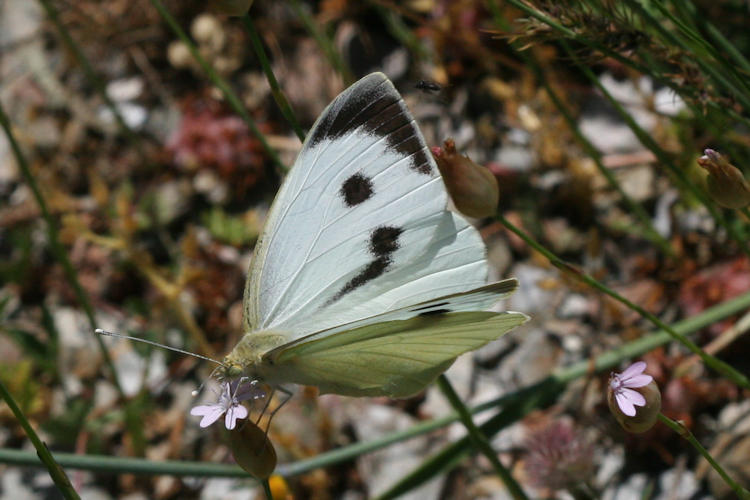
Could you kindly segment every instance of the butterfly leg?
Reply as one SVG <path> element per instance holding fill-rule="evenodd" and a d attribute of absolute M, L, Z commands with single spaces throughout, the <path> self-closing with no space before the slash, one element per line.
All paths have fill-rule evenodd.
<path fill-rule="evenodd" d="M 266 437 L 270 428 L 271 421 L 278 411 L 290 400 L 294 393 L 292 391 L 285 388 L 281 386 L 277 386 L 279 387 L 273 389 L 267 400 L 262 412 L 261 413 L 256 422 L 256 425 L 258 425 L 262 417 L 265 413 L 269 406 L 275 391 L 277 390 L 285 395 L 285 397 L 281 403 L 275 408 L 273 410 L 270 414 L 267 422 L 265 431 Z"/>

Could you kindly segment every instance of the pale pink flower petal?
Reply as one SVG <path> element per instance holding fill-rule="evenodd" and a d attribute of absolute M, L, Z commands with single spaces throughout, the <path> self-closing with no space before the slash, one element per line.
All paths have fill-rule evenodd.
<path fill-rule="evenodd" d="M 221 386 L 218 401 L 213 404 L 197 406 L 191 409 L 190 414 L 198 416 L 204 416 L 200 423 L 200 427 L 206 427 L 217 421 L 221 416 L 226 413 L 225 420 L 225 425 L 227 429 L 235 429 L 237 420 L 247 418 L 248 414 L 248 410 L 240 403 L 245 400 L 254 399 L 265 397 L 265 392 L 257 386 L 257 381 L 248 381 L 246 377 L 229 382 L 223 382 Z"/>
<path fill-rule="evenodd" d="M 615 394 L 615 398 L 618 406 L 620 410 L 624 414 L 628 416 L 635 416 L 636 412 L 635 407 L 625 394 L 619 392 Z"/>
<path fill-rule="evenodd" d="M 610 382 L 610 387 L 614 393 L 617 404 L 620 410 L 627 416 L 635 416 L 636 412 L 635 406 L 646 406 L 646 400 L 644 396 L 633 389 L 646 386 L 652 382 L 653 377 L 642 373 L 646 367 L 646 363 L 641 361 L 632 364 L 621 373 L 613 373 Z"/>
<path fill-rule="evenodd" d="M 624 381 L 625 383 L 625 387 L 636 388 L 645 386 L 649 384 L 653 380 L 653 376 L 642 374 L 632 377 L 631 377 Z"/>
<path fill-rule="evenodd" d="M 199 424 L 202 429 L 203 428 L 207 427 L 219 419 L 224 412 L 224 408 L 219 405 L 201 405 L 191 409 L 191 415 L 200 416 L 204 416 Z"/>
<path fill-rule="evenodd" d="M 248 410 L 244 406 L 238 405 L 240 406 L 233 406 L 228 409 L 226 413 L 225 421 L 225 425 L 227 429 L 231 430 L 236 427 L 237 420 L 246 418 L 248 415 Z"/>
<path fill-rule="evenodd" d="M 645 369 L 647 365 L 642 360 L 638 362 L 634 363 L 627 368 L 621 373 L 617 375 L 621 380 L 625 380 L 633 376 L 641 374 Z"/>

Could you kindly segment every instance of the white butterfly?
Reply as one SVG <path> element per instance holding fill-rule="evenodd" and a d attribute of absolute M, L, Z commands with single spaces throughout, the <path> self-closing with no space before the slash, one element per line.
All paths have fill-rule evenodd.
<path fill-rule="evenodd" d="M 257 244 L 244 293 L 244 336 L 220 367 L 218 376 L 224 380 L 244 376 L 278 386 L 290 383 L 317 386 L 321 392 L 358 396 L 407 397 L 421 390 L 451 365 L 457 356 L 492 341 L 528 319 L 523 313 L 483 311 L 516 289 L 515 278 L 486 285 L 488 270 L 484 244 L 476 229 L 460 216 L 446 210 L 448 196 L 436 165 L 417 126 L 394 86 L 382 73 L 372 73 L 342 92 L 323 112 L 311 130 L 294 165 L 272 205 L 262 237 Z"/>

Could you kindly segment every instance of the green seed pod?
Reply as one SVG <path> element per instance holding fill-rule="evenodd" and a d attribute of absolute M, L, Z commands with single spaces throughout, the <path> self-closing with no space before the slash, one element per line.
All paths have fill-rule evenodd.
<path fill-rule="evenodd" d="M 615 399 L 615 393 L 610 385 L 607 396 L 608 403 L 610 410 L 620 425 L 627 431 L 631 433 L 642 433 L 653 427 L 657 420 L 661 409 L 661 396 L 660 391 L 653 379 L 648 385 L 641 387 L 630 389 L 643 395 L 646 401 L 645 406 L 635 406 L 636 413 L 635 416 L 627 416 L 622 412 Z"/>
<path fill-rule="evenodd" d="M 266 433 L 251 421 L 247 421 L 233 430 L 229 431 L 229 444 L 236 462 L 246 471 L 257 479 L 267 479 L 272 473 L 275 468 L 277 461 L 275 450 Z"/>
<path fill-rule="evenodd" d="M 709 194 L 716 203 L 727 208 L 737 209 L 750 205 L 750 185 L 744 178 L 742 172 L 719 153 L 710 149 L 706 149 L 703 156 L 697 160 L 698 164 L 707 171 L 706 184 Z"/>

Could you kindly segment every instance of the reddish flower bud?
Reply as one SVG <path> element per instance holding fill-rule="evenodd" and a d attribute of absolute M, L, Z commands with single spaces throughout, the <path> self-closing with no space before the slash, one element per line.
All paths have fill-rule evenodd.
<path fill-rule="evenodd" d="M 441 173 L 445 185 L 458 211 L 468 216 L 478 218 L 490 216 L 496 214 L 499 197 L 499 190 L 497 181 L 492 173 L 486 168 L 475 163 L 466 156 L 458 154 L 453 139 L 446 139 L 443 148 L 433 148 L 432 152 Z"/>

